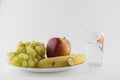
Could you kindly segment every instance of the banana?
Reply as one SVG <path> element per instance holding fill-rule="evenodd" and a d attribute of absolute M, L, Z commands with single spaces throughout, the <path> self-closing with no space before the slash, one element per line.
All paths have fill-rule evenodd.
<path fill-rule="evenodd" d="M 37 65 L 37 68 L 54 68 L 63 67 L 76 65 L 84 63 L 86 59 L 84 55 L 82 54 L 72 54 L 74 55 L 65 56 L 61 56 L 48 58 L 40 60 Z"/>

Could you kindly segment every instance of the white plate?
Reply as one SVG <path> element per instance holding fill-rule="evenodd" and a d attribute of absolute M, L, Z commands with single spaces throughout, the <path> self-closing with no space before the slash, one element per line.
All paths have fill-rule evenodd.
<path fill-rule="evenodd" d="M 74 67 L 76 66 L 63 67 L 59 68 L 30 68 L 18 67 L 10 65 L 12 66 L 12 67 L 18 70 L 26 71 L 33 72 L 59 72 L 69 70 L 73 68 Z"/>

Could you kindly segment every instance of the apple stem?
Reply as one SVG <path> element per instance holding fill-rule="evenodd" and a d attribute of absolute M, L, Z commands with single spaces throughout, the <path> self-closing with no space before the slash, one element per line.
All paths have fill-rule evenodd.
<path fill-rule="evenodd" d="M 63 37 L 63 39 L 66 39 L 66 37 Z"/>

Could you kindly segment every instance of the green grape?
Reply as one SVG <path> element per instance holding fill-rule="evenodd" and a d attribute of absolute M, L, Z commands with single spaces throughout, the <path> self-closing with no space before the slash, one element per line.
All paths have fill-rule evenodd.
<path fill-rule="evenodd" d="M 18 63 L 22 65 L 22 63 L 23 59 L 21 58 L 20 57 Z"/>
<path fill-rule="evenodd" d="M 9 63 L 15 66 L 21 66 L 20 63 L 12 61 Z"/>
<path fill-rule="evenodd" d="M 16 54 L 14 53 L 16 52 L 10 52 L 6 55 L 9 57 L 9 61 L 12 61 Z"/>
<path fill-rule="evenodd" d="M 31 46 L 26 46 L 26 50 L 28 50 L 33 49 Z"/>
<path fill-rule="evenodd" d="M 26 54 L 24 54 L 23 59 L 29 59 L 29 56 Z"/>
<path fill-rule="evenodd" d="M 24 57 L 24 53 L 20 53 L 19 55 L 18 53 L 18 57 L 22 59 Z"/>
<path fill-rule="evenodd" d="M 39 53 L 40 57 L 41 56 L 45 54 L 42 52 Z"/>
<path fill-rule="evenodd" d="M 27 67 L 28 65 L 27 61 L 25 59 L 24 61 L 23 59 L 22 64 L 23 67 Z"/>
<path fill-rule="evenodd" d="M 36 42 L 36 43 L 38 47 L 41 43 L 40 42 Z"/>
<path fill-rule="evenodd" d="M 19 61 L 19 57 L 17 56 L 15 56 L 12 61 L 14 62 L 18 62 Z"/>
<path fill-rule="evenodd" d="M 18 47 L 24 46 L 24 44 L 21 40 L 18 44 Z"/>
<path fill-rule="evenodd" d="M 45 53 L 45 48 L 38 46 L 35 47 L 35 48 L 39 55 L 44 55 Z"/>
<path fill-rule="evenodd" d="M 35 65 L 33 60 L 31 59 L 28 60 L 29 67 L 33 67 Z"/>
<path fill-rule="evenodd" d="M 25 47 L 23 46 L 20 47 L 19 46 L 16 52 L 18 53 L 25 52 Z"/>
<path fill-rule="evenodd" d="M 40 55 L 38 55 L 36 56 L 38 60 L 42 59 Z"/>
<path fill-rule="evenodd" d="M 25 46 L 30 46 L 31 42 L 27 42 L 26 41 Z"/>
<path fill-rule="evenodd" d="M 44 43 L 38 42 L 37 41 L 37 45 L 41 47 L 41 46 L 45 46 Z"/>
<path fill-rule="evenodd" d="M 9 57 L 9 61 L 11 62 L 12 61 L 14 57 Z"/>
<path fill-rule="evenodd" d="M 16 55 L 15 52 L 10 52 L 6 55 L 10 57 L 14 57 Z"/>
<path fill-rule="evenodd" d="M 43 43 L 40 44 L 43 46 L 45 46 L 45 44 Z"/>
<path fill-rule="evenodd" d="M 40 46 L 36 46 L 35 49 L 38 53 L 39 52 L 41 51 L 41 47 Z"/>
<path fill-rule="evenodd" d="M 29 56 L 28 55 L 24 53 L 20 53 L 18 56 L 19 58 L 24 59 L 29 59 Z"/>
<path fill-rule="evenodd" d="M 35 57 L 37 53 L 35 52 L 30 56 Z"/>
<path fill-rule="evenodd" d="M 38 59 L 37 58 L 33 58 L 33 60 L 36 64 L 38 61 Z"/>
<path fill-rule="evenodd" d="M 33 47 L 33 48 L 38 44 L 34 41 L 31 42 L 31 47 Z"/>
<path fill-rule="evenodd" d="M 12 60 L 11 62 L 10 60 L 10 64 L 14 65 L 15 66 L 20 66 L 19 60 L 18 56 L 15 56 Z"/>
<path fill-rule="evenodd" d="M 30 56 L 35 57 L 37 53 L 36 52 L 34 49 L 27 49 L 27 52 Z"/>
<path fill-rule="evenodd" d="M 46 52 L 46 48 L 44 46 L 41 51 L 41 52 L 45 53 Z"/>

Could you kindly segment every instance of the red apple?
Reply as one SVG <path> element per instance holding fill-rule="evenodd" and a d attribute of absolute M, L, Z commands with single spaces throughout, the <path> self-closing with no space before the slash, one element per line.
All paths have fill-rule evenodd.
<path fill-rule="evenodd" d="M 71 50 L 71 46 L 70 43 L 65 37 L 63 38 L 53 37 L 55 38 L 51 38 L 48 42 L 47 47 L 47 57 L 51 57 L 62 56 L 70 55 Z"/>

